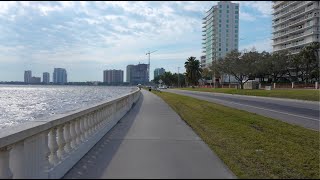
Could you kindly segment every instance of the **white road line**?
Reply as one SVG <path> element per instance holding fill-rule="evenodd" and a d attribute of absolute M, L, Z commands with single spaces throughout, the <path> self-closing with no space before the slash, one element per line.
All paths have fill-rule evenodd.
<path fill-rule="evenodd" d="M 243 106 L 246 106 L 259 109 L 270 111 L 280 113 L 282 114 L 294 116 L 307 119 L 316 121 L 320 121 L 319 119 L 316 119 L 303 116 L 292 114 L 278 111 L 269 109 L 263 108 L 258 107 L 244 104 L 232 102 L 227 101 L 223 100 L 217 100 L 219 101 L 223 101 L 227 103 L 235 104 Z M 211 98 L 213 97 L 208 97 Z M 196 94 L 195 96 L 197 96 Z"/>
<path fill-rule="evenodd" d="M 316 119 L 303 116 L 293 114 L 289 113 L 287 113 L 279 111 L 269 109 L 257 107 L 249 105 L 242 104 L 238 103 L 230 102 L 226 102 L 228 103 L 237 104 L 239 105 L 251 107 L 264 110 L 275 112 L 288 115 L 294 116 L 307 119 L 318 121 L 320 121 L 319 119 Z"/>

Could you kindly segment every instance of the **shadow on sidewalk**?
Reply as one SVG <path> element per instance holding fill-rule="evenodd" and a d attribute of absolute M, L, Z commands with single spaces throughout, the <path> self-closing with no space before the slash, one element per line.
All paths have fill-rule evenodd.
<path fill-rule="evenodd" d="M 118 122 L 107 134 L 100 139 L 98 143 L 96 143 L 94 147 L 79 161 L 77 163 L 73 168 L 68 171 L 62 179 L 90 179 L 101 178 L 103 174 L 109 165 L 112 159 L 118 150 L 118 149 L 124 138 L 128 132 L 134 121 L 139 113 L 144 98 L 142 92 L 139 99 L 137 103 L 133 105 L 132 109 L 121 119 Z"/>

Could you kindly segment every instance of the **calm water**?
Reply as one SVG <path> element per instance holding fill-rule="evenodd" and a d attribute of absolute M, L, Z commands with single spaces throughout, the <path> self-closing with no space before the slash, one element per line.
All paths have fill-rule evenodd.
<path fill-rule="evenodd" d="M 9 85 L 0 85 L 0 129 L 12 126 L 28 121 L 34 120 L 72 111 L 107 100 L 117 97 L 119 97 L 136 89 L 135 87 L 88 86 L 53 86 Z"/>

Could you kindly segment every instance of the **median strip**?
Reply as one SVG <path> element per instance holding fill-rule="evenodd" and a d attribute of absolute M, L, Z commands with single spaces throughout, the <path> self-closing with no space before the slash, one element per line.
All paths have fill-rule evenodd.
<path fill-rule="evenodd" d="M 212 88 L 177 88 L 177 89 L 194 91 L 209 92 L 221 93 L 232 94 L 255 96 L 270 97 L 281 98 L 296 99 L 301 100 L 316 101 L 320 101 L 320 91 L 318 90 L 313 89 L 309 89 L 303 90 L 305 89 L 294 89 L 292 90 L 288 89 L 274 90 L 268 91 L 259 89 L 259 90 L 238 89 L 226 88 L 216 88 L 218 89 Z"/>
<path fill-rule="evenodd" d="M 189 97 L 166 92 L 157 92 L 151 91 L 160 97 L 174 109 L 193 129 L 239 178 L 319 178 L 319 134 L 318 132 L 293 125 L 270 118 L 265 117 L 252 113 L 227 107 L 213 103 Z"/>

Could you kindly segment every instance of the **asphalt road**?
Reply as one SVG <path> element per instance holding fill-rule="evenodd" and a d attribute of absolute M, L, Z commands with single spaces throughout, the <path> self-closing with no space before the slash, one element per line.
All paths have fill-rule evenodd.
<path fill-rule="evenodd" d="M 319 131 L 319 126 L 320 122 L 319 117 L 319 102 L 316 102 L 297 100 L 264 97 L 237 95 L 219 93 L 203 92 L 190 91 L 182 90 L 171 89 L 161 90 L 163 91 L 170 92 L 185 95 L 199 99 L 224 105 L 230 107 L 255 113 L 268 117 L 284 121 L 285 122 L 301 126 L 306 128 L 315 130 Z"/>
<path fill-rule="evenodd" d="M 234 179 L 236 177 L 220 159 L 182 119 L 159 97 L 145 90 L 141 90 L 142 94 L 137 104 L 85 155 L 64 177 L 64 179 L 98 179 L 128 178 L 141 179 L 149 178 L 156 179 L 184 179 L 188 178 L 197 179 L 207 178 L 214 179 Z"/>

